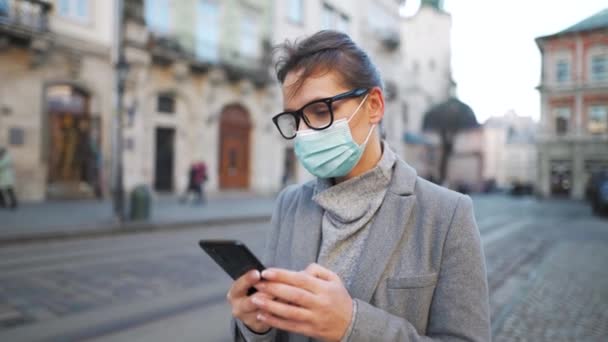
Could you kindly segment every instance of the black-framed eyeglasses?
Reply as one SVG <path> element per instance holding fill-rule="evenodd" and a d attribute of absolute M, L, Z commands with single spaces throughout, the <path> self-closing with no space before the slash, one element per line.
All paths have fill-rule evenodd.
<path fill-rule="evenodd" d="M 314 130 L 323 130 L 331 126 L 334 120 L 334 116 L 333 103 L 336 101 L 349 98 L 359 97 L 367 93 L 370 89 L 362 88 L 358 88 L 329 98 L 320 99 L 312 101 L 295 111 L 290 111 L 279 113 L 271 119 L 281 134 L 286 139 L 292 139 L 296 137 L 297 132 L 301 118 L 307 126 Z"/>

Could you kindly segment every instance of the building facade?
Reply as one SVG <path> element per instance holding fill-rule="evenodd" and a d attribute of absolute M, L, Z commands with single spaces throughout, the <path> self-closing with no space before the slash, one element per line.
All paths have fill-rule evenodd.
<path fill-rule="evenodd" d="M 556 34 L 537 38 L 536 42 L 542 55 L 542 69 L 541 82 L 538 88 L 541 96 L 541 128 L 538 141 L 538 180 L 539 194 L 544 197 L 553 196 L 567 196 L 579 199 L 584 197 L 585 187 L 590 174 L 597 170 L 608 169 L 608 8 Z"/>
<path fill-rule="evenodd" d="M 367 52 L 379 68 L 384 80 L 386 110 L 382 134 L 400 155 L 406 155 L 403 133 L 418 122 L 409 122 L 414 102 L 409 70 L 405 68 L 406 54 L 415 55 L 415 49 L 404 49 L 404 39 L 425 41 L 416 34 L 404 37 L 399 9 L 404 0 L 321 0 L 317 1 L 227 0 L 124 0 L 124 11 L 120 12 L 120 1 L 82 0 L 12 0 L 0 2 L 0 117 L 0 145 L 7 146 L 15 161 L 18 195 L 27 202 L 55 198 L 87 198 L 109 196 L 116 177 L 116 158 L 122 158 L 125 191 L 143 183 L 158 192 L 181 193 L 186 189 L 189 166 L 203 160 L 208 168 L 207 190 L 213 192 L 236 190 L 272 194 L 289 182 L 301 182 L 312 178 L 296 160 L 291 141 L 285 141 L 272 125 L 271 117 L 282 110 L 281 89 L 274 76 L 271 46 L 287 39 L 301 38 L 325 28 L 345 31 Z M 118 50 L 123 50 L 126 62 L 124 96 L 119 96 L 118 66 Z M 450 56 L 442 53 L 429 67 L 444 76 Z M 446 14 L 438 14 L 441 32 L 445 31 Z M 441 86 L 425 84 L 421 87 L 432 93 Z M 120 156 L 116 152 L 117 140 L 125 148 Z M 119 124 L 116 120 L 120 107 L 124 118 Z M 122 136 L 115 135 L 117 125 L 122 126 Z M 421 73 L 419 82 L 429 79 Z M 443 94 L 432 97 L 440 102 Z M 440 2 L 428 6 L 442 7 Z"/>
<path fill-rule="evenodd" d="M 114 1 L 75 0 L 45 1 L 12 0 L 0 2 L 0 99 L 0 145 L 6 146 L 13 157 L 16 176 L 16 188 L 18 196 L 25 201 L 53 198 L 102 196 L 106 190 L 104 183 L 109 179 L 111 142 L 111 118 L 113 110 L 113 70 L 111 56 L 113 37 L 113 23 L 111 19 L 115 10 Z"/>
<path fill-rule="evenodd" d="M 432 179 L 438 177 L 438 164 L 441 151 L 433 142 L 437 140 L 423 134 L 422 125 L 425 113 L 432 107 L 447 100 L 454 93 L 455 83 L 452 78 L 451 65 L 451 46 L 450 42 L 451 28 L 451 15 L 443 10 L 443 5 L 441 1 L 422 1 L 422 5 L 414 16 L 401 20 L 401 35 L 404 42 L 401 46 L 401 52 L 403 59 L 400 85 L 403 96 L 400 113 L 403 124 L 401 135 L 404 148 L 403 155 L 406 161 L 416 169 L 420 175 Z"/>
<path fill-rule="evenodd" d="M 273 160 L 273 156 L 279 153 L 279 137 L 273 134 L 271 114 L 277 110 L 274 90 L 269 71 L 269 46 L 272 21 L 271 1 L 185 1 L 148 0 L 126 2 L 125 55 L 130 66 L 125 97 L 127 119 L 124 125 L 124 150 L 125 187 L 129 189 L 139 184 L 148 184 L 158 192 L 181 193 L 187 186 L 189 166 L 200 160 L 206 163 L 209 179 L 206 190 L 213 192 L 235 190 L 261 193 L 278 191 L 281 184 L 281 165 Z"/>
<path fill-rule="evenodd" d="M 484 140 L 483 128 L 479 127 L 458 133 L 454 140 L 453 152 L 448 162 L 448 168 L 446 178 L 443 185 L 447 187 L 464 193 L 479 192 L 483 190 L 483 172 L 485 165 L 485 161 L 483 152 Z"/>
<path fill-rule="evenodd" d="M 521 116 L 511 110 L 502 116 L 492 117 L 483 124 L 483 151 L 484 159 L 483 178 L 486 183 L 502 189 L 506 189 L 516 184 L 535 185 L 537 173 L 537 156 L 536 139 L 537 125 L 530 116 Z"/>

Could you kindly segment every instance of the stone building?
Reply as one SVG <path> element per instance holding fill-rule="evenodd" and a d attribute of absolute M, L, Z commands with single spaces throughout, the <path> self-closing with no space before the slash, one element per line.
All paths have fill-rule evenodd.
<path fill-rule="evenodd" d="M 404 36 L 399 9 L 404 0 L 311 1 L 231 0 L 124 0 L 124 22 L 120 19 L 118 1 L 84 0 L 12 0 L 0 2 L 0 100 L 0 145 L 7 145 L 15 161 L 18 194 L 24 200 L 44 200 L 50 198 L 87 198 L 109 195 L 114 182 L 117 157 L 123 159 L 125 191 L 142 183 L 161 193 L 182 193 L 186 186 L 189 166 L 194 162 L 203 161 L 208 165 L 209 180 L 207 190 L 213 192 L 237 190 L 273 194 L 287 183 L 304 181 L 312 177 L 297 163 L 291 141 L 282 140 L 270 118 L 282 110 L 280 87 L 274 77 L 270 49 L 273 44 L 311 34 L 325 28 L 345 31 L 368 52 L 381 71 L 385 83 L 386 107 L 383 134 L 400 155 L 406 154 L 403 133 L 415 124 L 416 101 L 407 95 L 415 93 L 407 84 L 410 74 L 404 66 L 407 53 L 414 57 L 415 50 L 405 48 L 404 37 L 414 46 L 423 42 L 425 38 Z M 117 68 L 119 46 L 123 47 L 127 65 L 121 137 L 115 134 L 119 107 Z M 419 61 L 437 73 L 440 85 L 420 86 L 429 92 L 443 88 L 449 57 L 442 37 L 436 61 Z M 429 16 L 438 19 L 441 33 L 449 32 L 449 15 L 432 12 Z M 118 140 L 125 147 L 121 156 L 115 153 Z M 441 8 L 441 2 L 431 2 L 427 6 Z M 443 94 L 442 90 L 433 100 L 440 101 Z"/>
<path fill-rule="evenodd" d="M 537 38 L 536 42 L 542 55 L 542 67 L 541 82 L 538 87 L 541 97 L 541 125 L 538 143 L 538 178 L 539 194 L 544 197 L 553 196 L 567 196 L 580 199 L 584 197 L 586 183 L 591 172 L 608 168 L 608 8 L 560 32 L 547 36 Z"/>
<path fill-rule="evenodd" d="M 479 127 L 477 128 L 464 131 L 457 134 L 454 141 L 453 153 L 448 162 L 448 169 L 444 185 L 452 189 L 464 192 L 478 192 L 483 190 L 483 172 L 485 161 L 483 152 L 484 140 L 483 128 Z"/>
<path fill-rule="evenodd" d="M 400 86 L 403 97 L 402 107 L 399 113 L 402 118 L 403 128 L 401 133 L 404 149 L 403 158 L 417 170 L 420 176 L 438 179 L 438 164 L 441 151 L 434 143 L 435 139 L 422 132 L 422 124 L 425 113 L 432 107 L 445 101 L 454 94 L 455 84 L 452 77 L 451 66 L 451 45 L 450 40 L 452 17 L 443 8 L 442 1 L 421 1 L 421 6 L 414 16 L 403 19 L 401 23 L 401 35 L 404 43 L 400 46 L 403 59 Z"/>
<path fill-rule="evenodd" d="M 139 184 L 150 184 L 156 191 L 179 193 L 185 190 L 189 166 L 194 162 L 203 161 L 207 164 L 209 177 L 208 190 L 212 192 L 229 190 L 252 191 L 260 193 L 277 191 L 281 183 L 281 165 L 273 158 L 280 153 L 279 137 L 272 133 L 271 113 L 276 112 L 276 98 L 269 70 L 269 44 L 272 25 L 271 1 L 183 1 L 148 0 L 126 2 L 125 54 L 130 67 L 125 98 L 127 113 L 124 135 L 126 149 L 124 153 L 125 183 L 127 189 Z"/>
<path fill-rule="evenodd" d="M 113 92 L 113 70 L 111 58 L 113 39 L 113 23 L 111 19 L 115 10 L 114 1 L 56 1 L 13 0 L 0 2 L 0 145 L 6 145 L 13 156 L 17 180 L 16 188 L 18 196 L 23 200 L 42 200 L 48 198 L 76 198 L 99 196 L 106 190 L 105 184 L 109 179 L 111 140 L 111 124 Z"/>
<path fill-rule="evenodd" d="M 536 141 L 537 125 L 531 117 L 519 115 L 512 110 L 502 116 L 490 117 L 483 125 L 483 153 L 484 157 L 483 178 L 486 182 L 495 184 L 498 188 L 506 189 L 515 184 L 535 185 L 537 172 L 537 154 Z"/>

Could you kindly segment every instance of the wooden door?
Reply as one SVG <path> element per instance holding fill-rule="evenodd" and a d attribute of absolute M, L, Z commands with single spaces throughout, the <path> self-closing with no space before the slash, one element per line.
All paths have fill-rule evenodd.
<path fill-rule="evenodd" d="M 56 183 L 71 184 L 77 185 L 81 183 L 90 181 L 88 171 L 93 158 L 90 138 L 91 120 L 88 110 L 88 95 L 70 86 L 60 85 L 51 87 L 47 91 L 47 108 L 48 112 L 50 137 L 48 146 L 49 152 L 48 180 L 50 184 Z"/>
<path fill-rule="evenodd" d="M 251 125 L 249 119 L 249 115 L 243 107 L 239 105 L 232 105 L 226 107 L 222 113 L 220 127 L 220 188 L 225 189 L 245 189 L 249 188 L 250 171 L 250 135 Z"/>

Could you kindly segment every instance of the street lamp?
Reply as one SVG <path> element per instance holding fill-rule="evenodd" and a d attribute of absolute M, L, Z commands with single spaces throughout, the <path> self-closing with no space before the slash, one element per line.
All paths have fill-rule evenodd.
<path fill-rule="evenodd" d="M 125 86 L 129 70 L 129 65 L 126 60 L 120 43 L 119 50 L 119 57 L 116 66 L 116 76 L 117 104 L 116 129 L 116 144 L 115 157 L 116 163 L 115 176 L 114 211 L 116 216 L 120 222 L 123 222 L 125 218 L 125 200 L 123 174 L 123 143 L 124 139 L 123 135 L 124 107 L 124 98 Z"/>
<path fill-rule="evenodd" d="M 129 70 L 129 65 L 126 60 L 126 59 L 123 52 L 119 57 L 118 63 L 116 64 L 116 68 L 118 79 L 118 84 L 120 88 L 118 89 L 124 91 L 124 85 L 125 85 Z"/>

